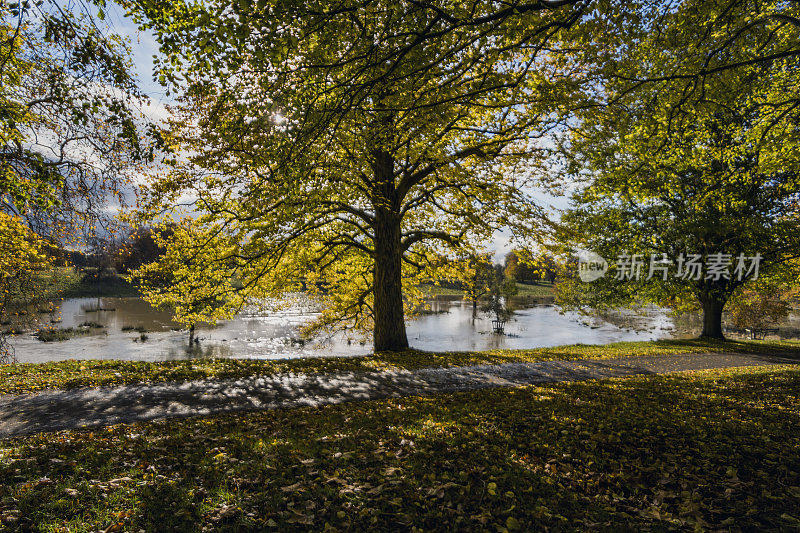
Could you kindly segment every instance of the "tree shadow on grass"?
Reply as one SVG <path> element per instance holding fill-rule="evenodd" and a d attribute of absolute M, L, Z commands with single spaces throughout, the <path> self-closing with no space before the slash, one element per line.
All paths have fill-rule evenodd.
<path fill-rule="evenodd" d="M 83 505 L 83 517 L 100 522 L 95 529 L 109 527 L 109 507 L 131 510 L 121 521 L 127 530 L 186 531 L 207 527 L 223 531 L 256 531 L 271 527 L 286 530 L 323 530 L 326 524 L 342 531 L 424 528 L 434 530 L 529 529 L 719 529 L 734 524 L 741 529 L 789 529 L 800 505 L 800 459 L 797 455 L 800 408 L 794 399 L 800 391 L 800 372 L 749 369 L 724 377 L 701 375 L 643 376 L 630 379 L 563 383 L 381 401 L 120 426 L 101 431 L 68 433 L 5 442 L 24 447 L 17 461 L 0 465 L 0 507 L 6 513 L 15 500 L 32 530 L 70 518 L 65 510 L 50 503 L 69 487 L 80 488 L 72 507 Z M 101 480 L 106 498 L 89 488 L 91 480 Z M 125 475 L 129 480 L 108 481 Z"/>
<path fill-rule="evenodd" d="M 791 362 L 796 360 L 781 354 L 762 354 L 746 355 L 715 353 L 712 354 L 657 355 L 601 360 L 550 361 L 444 368 L 425 368 L 414 371 L 392 370 L 377 372 L 342 372 L 334 374 L 305 374 L 297 373 L 223 380 L 203 380 L 181 383 L 131 385 L 108 388 L 89 388 L 66 391 L 46 391 L 35 394 L 6 397 L 7 403 L 0 412 L 0 438 L 46 431 L 98 426 L 164 418 L 176 418 L 226 412 L 321 405 L 351 401 L 431 394 L 492 387 L 513 386 L 559 381 L 578 381 L 679 371 Z"/>
<path fill-rule="evenodd" d="M 512 386 L 560 380 L 581 380 L 651 373 L 646 367 L 636 365 L 584 362 L 548 362 L 529 364 L 441 369 L 424 369 L 416 371 L 350 372 L 328 375 L 313 375 L 297 374 L 246 378 L 238 380 L 207 380 L 177 384 L 132 385 L 109 388 L 91 388 L 68 391 L 46 391 L 31 395 L 9 396 L 7 404 L 0 412 L 0 438 L 46 431 L 107 425 L 160 418 L 205 415 L 221 412 L 321 405 L 349 401 L 427 394 L 501 386 Z"/>

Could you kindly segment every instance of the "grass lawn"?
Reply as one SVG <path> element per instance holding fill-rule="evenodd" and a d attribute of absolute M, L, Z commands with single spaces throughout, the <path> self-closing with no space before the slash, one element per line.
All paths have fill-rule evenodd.
<path fill-rule="evenodd" d="M 555 297 L 555 286 L 551 283 L 544 282 L 540 284 L 535 285 L 531 284 L 517 283 L 517 296 L 532 297 Z"/>
<path fill-rule="evenodd" d="M 48 389 L 66 389 L 80 387 L 154 382 L 183 381 L 210 378 L 234 378 L 295 372 L 319 374 L 338 372 L 360 372 L 387 369 L 401 369 L 412 370 L 427 367 L 440 367 L 558 360 L 603 359 L 660 354 L 681 354 L 719 352 L 734 352 L 760 354 L 783 353 L 787 355 L 800 357 L 800 343 L 757 341 L 733 342 L 718 342 L 694 340 L 667 340 L 643 342 L 622 342 L 605 345 L 574 345 L 522 350 L 501 350 L 478 352 L 427 352 L 411 350 L 397 353 L 383 353 L 370 356 L 310 358 L 271 360 L 204 359 L 158 362 L 99 360 L 72 360 L 37 364 L 27 363 L 0 365 L 0 394 L 31 392 Z"/>
<path fill-rule="evenodd" d="M 110 276 L 94 280 L 88 280 L 74 279 L 71 283 L 67 285 L 59 295 L 62 298 L 85 297 L 137 297 L 141 295 L 136 287 L 122 278 L 115 276 Z"/>
<path fill-rule="evenodd" d="M 128 297 L 141 295 L 137 289 L 130 283 L 118 276 L 112 275 L 97 279 L 84 278 L 83 274 L 77 273 L 72 267 L 57 267 L 36 274 L 34 283 L 39 288 L 36 295 L 37 299 L 48 299 L 82 297 Z"/>
<path fill-rule="evenodd" d="M 530 297 L 555 297 L 555 291 L 554 284 L 543 282 L 542 284 L 532 285 L 531 284 L 517 283 L 517 296 Z M 456 296 L 463 297 L 464 293 L 462 290 L 427 284 L 421 287 L 427 296 Z"/>
<path fill-rule="evenodd" d="M 409 398 L 117 426 L 95 431 L 72 431 L 0 441 L 0 519 L 8 531 L 202 531 L 312 530 L 317 531 L 412 530 L 635 530 L 710 529 L 726 531 L 796 530 L 800 524 L 800 371 L 788 365 L 489 390 L 421 398 Z"/>

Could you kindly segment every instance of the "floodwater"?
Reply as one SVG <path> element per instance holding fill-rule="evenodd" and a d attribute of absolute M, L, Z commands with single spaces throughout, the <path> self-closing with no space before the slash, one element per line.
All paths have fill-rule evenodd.
<path fill-rule="evenodd" d="M 370 344 L 341 336 L 300 341 L 299 326 L 315 317 L 314 309 L 302 301 L 279 311 L 255 311 L 243 313 L 234 319 L 198 329 L 199 346 L 190 354 L 188 347 L 188 333 L 173 321 L 169 311 L 155 309 L 139 298 L 74 298 L 52 303 L 52 307 L 29 311 L 26 323 L 18 326 L 29 330 L 10 339 L 18 362 L 41 362 L 68 359 L 172 360 L 190 357 L 226 357 L 272 359 L 311 356 L 360 355 L 370 353 Z M 474 320 L 471 302 L 445 297 L 438 297 L 428 301 L 432 312 L 407 323 L 409 342 L 413 348 L 437 351 L 533 348 L 577 343 L 594 344 L 692 336 L 694 324 L 677 325 L 668 313 L 656 308 L 638 312 L 623 311 L 601 317 L 588 317 L 573 313 L 562 313 L 554 306 L 540 304 L 518 309 L 502 335 L 492 333 L 491 316 L 479 313 Z M 88 329 L 88 333 L 58 342 L 42 342 L 31 334 L 38 328 L 77 328 L 88 321 L 105 327 Z M 129 328 L 144 329 L 142 333 Z"/>

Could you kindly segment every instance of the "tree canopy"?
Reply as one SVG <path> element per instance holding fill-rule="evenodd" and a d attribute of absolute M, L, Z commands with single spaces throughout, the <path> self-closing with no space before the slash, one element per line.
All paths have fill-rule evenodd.
<path fill-rule="evenodd" d="M 155 144 L 146 140 L 147 126 L 141 111 L 142 97 L 131 74 L 130 50 L 122 39 L 103 27 L 97 13 L 103 14 L 102 2 L 76 2 L 69 9 L 58 2 L 40 1 L 0 4 L 0 180 L 0 211 L 22 218 L 28 227 L 47 238 L 76 240 L 76 233 L 89 233 L 97 229 L 97 222 L 111 220 L 103 210 L 109 203 L 124 203 L 131 190 L 132 172 L 140 162 L 152 159 Z"/>

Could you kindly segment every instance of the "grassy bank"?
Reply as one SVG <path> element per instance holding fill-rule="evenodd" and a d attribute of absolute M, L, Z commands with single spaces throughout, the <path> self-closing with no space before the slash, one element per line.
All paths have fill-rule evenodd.
<path fill-rule="evenodd" d="M 97 279 L 85 278 L 77 277 L 60 292 L 59 297 L 66 298 L 89 297 L 139 297 L 140 293 L 137 288 L 125 280 L 117 276 L 108 276 Z"/>
<path fill-rule="evenodd" d="M 550 283 L 544 282 L 541 284 L 532 285 L 532 284 L 517 283 L 517 296 L 526 297 L 550 298 L 555 296 L 555 286 Z M 425 285 L 421 287 L 425 293 L 430 296 L 441 296 L 464 297 L 463 290 L 433 285 Z"/>
<path fill-rule="evenodd" d="M 37 300 L 78 297 L 123 297 L 140 296 L 139 291 L 131 284 L 115 274 L 111 274 L 96 278 L 77 272 L 71 267 L 55 267 L 55 268 L 37 273 L 34 277 L 33 284 L 38 288 L 35 296 Z"/>
<path fill-rule="evenodd" d="M 646 530 L 793 530 L 800 526 L 800 435 L 800 372 L 791 367 L 754 367 L 743 369 L 551 385 L 350 404 L 121 426 L 94 431 L 75 431 L 0 441 L 0 518 L 7 530 L 132 531 L 249 531 L 306 529 L 320 531 L 407 530 Z"/>
<path fill-rule="evenodd" d="M 517 283 L 517 296 L 524 297 L 549 298 L 555 298 L 555 286 L 551 283 L 543 282 L 540 284 L 529 284 Z"/>
<path fill-rule="evenodd" d="M 324 357 L 270 360 L 202 359 L 160 362 L 97 360 L 74 360 L 37 364 L 24 363 L 0 366 L 0 394 L 29 392 L 41 390 L 152 382 L 183 381 L 210 378 L 235 378 L 296 372 L 317 374 L 339 372 L 359 372 L 390 369 L 412 370 L 427 367 L 440 367 L 559 360 L 604 359 L 660 354 L 671 355 L 714 352 L 734 352 L 758 354 L 783 353 L 800 358 L 800 344 L 762 341 L 728 342 L 723 343 L 697 340 L 667 340 L 644 342 L 622 342 L 606 345 L 574 345 L 524 350 L 501 350 L 478 352 L 427 352 L 410 350 L 398 353 L 384 353 L 361 357 Z"/>
<path fill-rule="evenodd" d="M 54 291 L 54 297 L 66 298 L 89 297 L 127 297 L 140 296 L 139 291 L 132 284 L 115 274 L 107 274 L 97 277 L 76 272 L 73 268 L 59 268 L 52 273 L 53 281 L 50 285 Z"/>

